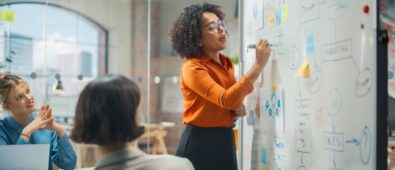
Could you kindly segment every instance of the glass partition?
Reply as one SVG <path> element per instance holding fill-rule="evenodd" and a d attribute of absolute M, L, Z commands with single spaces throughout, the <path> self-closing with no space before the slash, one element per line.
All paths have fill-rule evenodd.
<path fill-rule="evenodd" d="M 179 87 L 179 70 L 182 60 L 171 47 L 169 32 L 173 23 L 184 7 L 196 3 L 203 3 L 203 0 L 192 1 L 184 0 L 76 0 L 35 0 L 31 1 L 15 0 L 1 0 L 0 5 L 0 72 L 7 72 L 21 76 L 28 81 L 36 100 L 36 107 L 46 104 L 51 105 L 57 121 L 63 124 L 66 130 L 70 130 L 73 125 L 73 120 L 77 100 L 81 91 L 88 82 L 101 75 L 108 74 L 120 74 L 131 78 L 139 85 L 142 97 L 139 110 L 142 114 L 141 121 L 146 128 L 145 134 L 132 144 L 150 154 L 175 154 L 180 135 L 184 128 L 182 120 L 183 115 L 183 100 Z M 226 13 L 227 30 L 229 33 L 228 48 L 222 52 L 233 60 L 236 68 L 236 75 L 238 75 L 239 39 L 238 26 L 238 0 L 213 0 L 208 2 L 222 5 Z M 94 145 L 73 144 L 78 159 L 77 168 L 92 167 L 101 156 Z M 0 119 L 9 113 L 1 111 Z"/>
<path fill-rule="evenodd" d="M 213 3 L 221 5 L 226 15 L 225 20 L 229 37 L 228 40 L 228 46 L 222 53 L 231 58 L 235 65 L 235 75 L 238 76 L 239 39 L 238 24 L 238 0 L 214 0 L 208 1 L 198 0 L 194 1 L 182 0 L 151 0 L 149 19 L 150 17 L 149 37 L 148 41 L 149 47 L 149 67 L 150 76 L 149 83 L 144 88 L 150 91 L 150 100 L 148 116 L 151 124 L 158 124 L 163 126 L 167 133 L 165 140 L 167 152 L 171 154 L 175 154 L 180 136 L 184 128 L 183 119 L 183 98 L 180 90 L 179 73 L 180 67 L 183 61 L 179 55 L 173 50 L 169 33 L 174 22 L 185 7 L 194 4 L 206 2 Z"/>

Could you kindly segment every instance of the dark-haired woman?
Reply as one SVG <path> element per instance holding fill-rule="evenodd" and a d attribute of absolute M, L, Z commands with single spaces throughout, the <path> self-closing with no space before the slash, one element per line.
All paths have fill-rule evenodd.
<path fill-rule="evenodd" d="M 225 15 L 220 6 L 207 3 L 197 4 L 186 7 L 175 22 L 171 31 L 172 45 L 174 50 L 178 52 L 185 60 L 181 66 L 180 77 L 181 80 L 180 85 L 184 100 L 184 123 L 186 127 L 181 137 L 177 151 L 178 156 L 189 158 L 197 170 L 236 170 L 237 166 L 234 137 L 232 128 L 234 125 L 234 120 L 245 115 L 245 110 L 242 102 L 245 96 L 253 91 L 253 84 L 261 73 L 267 62 L 271 52 L 271 48 L 266 40 L 260 40 L 256 45 L 256 57 L 255 62 L 245 75 L 238 81 L 235 80 L 233 63 L 220 52 L 227 47 L 227 33 L 224 21 Z"/>
<path fill-rule="evenodd" d="M 75 125 L 71 133 L 71 137 L 75 142 L 79 142 L 99 145 L 99 150 L 104 156 L 96 165 L 95 169 L 106 170 L 158 170 L 194 170 L 192 164 L 186 159 L 168 155 L 148 155 L 134 147 L 128 147 L 128 142 L 135 140 L 143 133 L 144 129 L 140 126 L 139 117 L 137 110 L 140 100 L 140 92 L 138 86 L 132 81 L 123 76 L 110 75 L 94 80 L 87 85 L 81 93 L 77 105 L 75 120 Z"/>
<path fill-rule="evenodd" d="M 69 170 L 70 169 L 74 169 L 76 164 L 76 156 L 67 136 L 61 126 L 53 120 L 52 109 L 47 105 L 43 105 L 39 111 L 35 113 L 35 101 L 33 96 L 31 93 L 27 82 L 16 75 L 0 74 L 0 99 L 3 109 L 11 113 L 1 120 L 0 121 L 0 145 L 12 145 L 35 144 L 50 144 L 50 155 L 48 169 L 52 170 L 52 162 L 60 168 Z"/>

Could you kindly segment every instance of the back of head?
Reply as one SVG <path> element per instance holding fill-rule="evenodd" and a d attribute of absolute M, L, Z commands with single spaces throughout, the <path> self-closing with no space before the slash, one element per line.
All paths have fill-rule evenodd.
<path fill-rule="evenodd" d="M 0 73 L 0 98 L 2 105 L 5 101 L 6 103 L 9 96 L 11 91 L 11 90 L 15 88 L 15 87 L 21 83 L 23 83 L 27 84 L 27 82 L 18 76 L 9 74 Z"/>
<path fill-rule="evenodd" d="M 74 128 L 72 129 L 71 138 L 76 142 L 104 145 L 122 144 L 133 140 L 139 137 L 143 132 L 143 128 L 138 126 L 136 119 L 137 110 L 140 100 L 140 92 L 138 87 L 134 82 L 123 76 L 117 75 L 109 75 L 97 79 L 91 82 L 85 87 L 81 93 L 77 103 Z"/>

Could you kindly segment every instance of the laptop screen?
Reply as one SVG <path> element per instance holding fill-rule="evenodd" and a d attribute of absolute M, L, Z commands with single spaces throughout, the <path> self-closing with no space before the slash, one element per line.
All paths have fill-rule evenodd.
<path fill-rule="evenodd" d="M 0 169 L 15 170 L 27 169 L 32 170 L 44 170 L 48 169 L 49 153 L 49 144 L 30 144 L 26 145 L 0 145 Z"/>

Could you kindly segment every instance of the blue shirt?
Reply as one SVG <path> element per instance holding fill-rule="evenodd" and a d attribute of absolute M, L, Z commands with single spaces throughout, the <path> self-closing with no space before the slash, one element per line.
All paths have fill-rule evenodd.
<path fill-rule="evenodd" d="M 13 117 L 9 115 L 4 118 L 5 119 L 0 120 L 0 145 L 12 145 L 35 144 L 50 144 L 50 158 L 48 168 L 52 170 L 52 162 L 62 169 L 74 169 L 76 164 L 76 156 L 74 150 L 69 142 L 69 138 L 65 135 L 61 138 L 58 137 L 56 131 L 47 129 L 45 130 L 38 130 L 33 132 L 30 137 L 29 141 L 25 141 L 20 135 L 23 130 L 26 126 L 18 124 Z M 32 114 L 30 122 L 32 122 L 36 116 L 36 114 Z"/>

